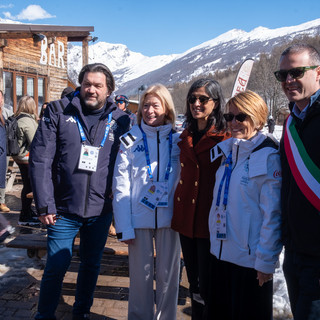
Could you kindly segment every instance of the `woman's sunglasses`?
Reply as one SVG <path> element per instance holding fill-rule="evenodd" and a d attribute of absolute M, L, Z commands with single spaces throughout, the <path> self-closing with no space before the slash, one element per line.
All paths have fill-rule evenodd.
<path fill-rule="evenodd" d="M 193 95 L 192 95 L 188 97 L 188 103 L 190 104 L 194 104 L 198 99 L 201 104 L 205 104 L 210 100 L 212 100 L 212 98 L 205 96 L 201 96 L 197 97 Z"/>
<path fill-rule="evenodd" d="M 240 113 L 236 115 L 235 115 L 232 113 L 227 113 L 223 115 L 225 120 L 227 121 L 225 122 L 231 122 L 235 117 L 236 121 L 240 122 L 244 122 L 248 116 L 248 115 L 244 113 Z"/>
<path fill-rule="evenodd" d="M 291 78 L 295 79 L 299 79 L 303 77 L 305 72 L 309 70 L 311 70 L 316 68 L 319 66 L 307 66 L 305 67 L 298 67 L 287 70 L 279 70 L 274 72 L 274 74 L 277 80 L 281 82 L 285 82 L 287 78 L 288 74 L 289 74 Z"/>

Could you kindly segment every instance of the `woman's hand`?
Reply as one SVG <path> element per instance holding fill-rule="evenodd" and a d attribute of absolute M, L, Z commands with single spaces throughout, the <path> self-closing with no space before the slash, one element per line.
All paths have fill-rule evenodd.
<path fill-rule="evenodd" d="M 273 274 L 268 274 L 258 271 L 257 272 L 257 278 L 259 281 L 259 286 L 262 286 L 264 283 L 269 281 L 273 279 Z"/>

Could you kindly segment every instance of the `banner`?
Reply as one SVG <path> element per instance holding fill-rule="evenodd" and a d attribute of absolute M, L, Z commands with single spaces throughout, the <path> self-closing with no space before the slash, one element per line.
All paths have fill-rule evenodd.
<path fill-rule="evenodd" d="M 240 67 L 236 78 L 234 84 L 231 97 L 232 97 L 239 93 L 240 92 L 245 91 L 246 88 L 249 80 L 254 61 L 253 59 L 248 59 L 244 61 Z"/>

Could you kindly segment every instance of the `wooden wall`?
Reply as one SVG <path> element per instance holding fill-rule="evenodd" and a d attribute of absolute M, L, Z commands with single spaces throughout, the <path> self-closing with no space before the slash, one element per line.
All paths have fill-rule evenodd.
<path fill-rule="evenodd" d="M 49 44 L 46 51 L 48 59 L 47 64 L 40 64 L 41 54 L 41 42 L 34 42 L 32 38 L 18 39 L 7 39 L 7 45 L 2 48 L 2 55 L 0 51 L 0 59 L 2 57 L 2 66 L 1 67 L 10 71 L 24 72 L 36 75 L 47 76 L 47 100 L 50 101 L 59 99 L 63 89 L 68 86 L 67 65 L 67 37 L 56 37 L 54 42 L 56 57 L 56 61 L 58 57 L 58 46 L 57 41 L 63 42 L 64 48 L 64 53 L 63 58 L 64 64 L 64 68 L 52 65 L 49 64 L 49 57 L 50 53 Z"/>

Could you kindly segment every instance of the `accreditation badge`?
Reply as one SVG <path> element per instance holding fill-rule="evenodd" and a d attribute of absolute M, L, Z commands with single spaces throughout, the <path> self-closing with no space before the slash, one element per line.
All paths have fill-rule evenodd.
<path fill-rule="evenodd" d="M 226 228 L 227 224 L 226 215 L 226 209 L 216 208 L 214 215 L 215 223 L 215 227 L 216 239 L 219 240 L 226 240 L 227 238 L 227 232 Z"/>
<path fill-rule="evenodd" d="M 140 201 L 140 203 L 152 210 L 153 210 L 157 207 L 159 202 L 162 198 L 165 191 L 161 182 L 150 182 L 148 185 L 147 191 L 144 193 Z"/>
<path fill-rule="evenodd" d="M 82 170 L 95 172 L 97 170 L 97 166 L 99 153 L 99 149 L 98 147 L 90 146 L 82 144 L 81 147 L 81 152 L 79 162 L 78 169 Z"/>
<path fill-rule="evenodd" d="M 157 205 L 157 207 L 168 207 L 168 181 L 163 181 L 165 182 L 159 182 L 162 193 L 163 193 L 161 198 Z"/>

